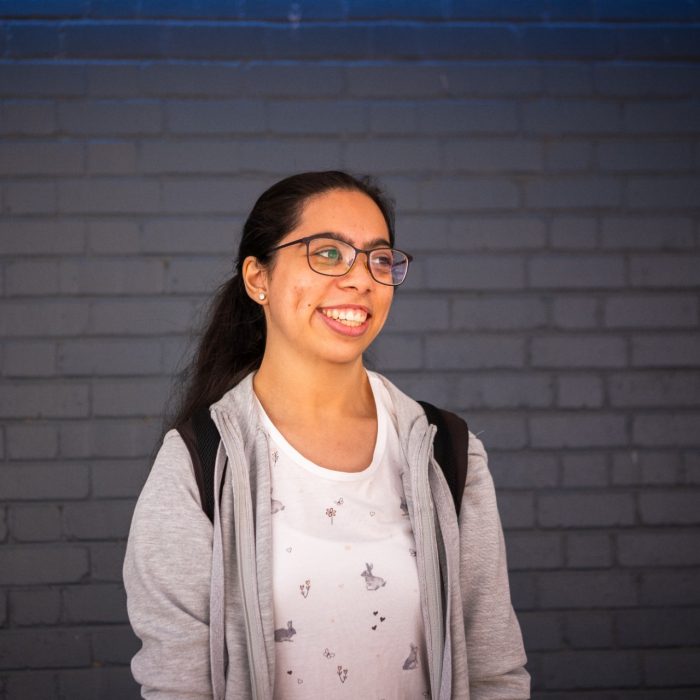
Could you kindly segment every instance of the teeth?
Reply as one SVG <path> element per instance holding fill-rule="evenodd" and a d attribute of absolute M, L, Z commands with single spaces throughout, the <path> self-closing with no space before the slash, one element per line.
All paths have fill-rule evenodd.
<path fill-rule="evenodd" d="M 323 309 L 322 312 L 329 317 L 340 321 L 345 325 L 352 327 L 356 327 L 365 322 L 367 315 L 364 311 L 357 309 L 358 310 L 344 309 Z"/>

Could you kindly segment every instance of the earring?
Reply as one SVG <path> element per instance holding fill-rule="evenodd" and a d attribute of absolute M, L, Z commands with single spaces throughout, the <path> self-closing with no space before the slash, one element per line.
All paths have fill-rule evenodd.
<path fill-rule="evenodd" d="M 259 300 L 261 301 L 265 300 L 266 296 L 266 294 L 265 293 L 261 291 L 258 295 Z"/>

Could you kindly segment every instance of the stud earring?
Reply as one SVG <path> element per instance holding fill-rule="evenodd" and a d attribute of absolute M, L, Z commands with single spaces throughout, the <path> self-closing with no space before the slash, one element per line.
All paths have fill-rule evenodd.
<path fill-rule="evenodd" d="M 259 300 L 261 301 L 265 300 L 266 296 L 267 295 L 263 292 L 260 292 L 258 295 Z"/>

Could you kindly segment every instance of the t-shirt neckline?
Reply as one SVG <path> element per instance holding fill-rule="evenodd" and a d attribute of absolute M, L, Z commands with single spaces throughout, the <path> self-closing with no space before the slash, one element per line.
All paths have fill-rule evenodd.
<path fill-rule="evenodd" d="M 374 400 L 377 416 L 377 434 L 371 463 L 363 470 L 356 472 L 347 472 L 335 470 L 318 465 L 305 457 L 289 443 L 268 416 L 258 398 L 254 393 L 255 402 L 258 408 L 260 419 L 263 426 L 279 449 L 296 464 L 315 475 L 327 479 L 339 481 L 356 481 L 368 478 L 377 471 L 383 459 L 386 446 L 388 419 L 389 419 L 387 409 L 380 395 L 382 388 L 380 379 L 367 372 Z"/>

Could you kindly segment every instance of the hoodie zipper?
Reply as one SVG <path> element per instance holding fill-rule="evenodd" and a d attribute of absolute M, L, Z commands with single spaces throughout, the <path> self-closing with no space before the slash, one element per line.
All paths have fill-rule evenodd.
<path fill-rule="evenodd" d="M 242 443 L 242 439 L 228 421 L 225 411 L 214 409 L 212 415 L 219 431 L 232 467 L 236 548 L 250 666 L 252 695 L 254 700 L 267 700 L 272 697 L 268 687 L 267 659 L 262 620 L 257 592 L 257 582 L 253 524 L 253 510 L 248 469 L 237 447 Z M 430 454 L 437 429 L 430 424 L 419 449 L 418 469 L 411 470 L 415 520 L 414 529 L 417 553 L 420 553 L 422 590 L 428 611 L 425 626 L 426 641 L 432 663 L 431 692 L 433 698 L 438 698 L 441 684 L 443 647 L 443 623 L 441 611 L 439 562 L 437 549 L 429 544 L 437 541 L 433 509 L 429 506 L 432 498 L 429 485 Z"/>
<path fill-rule="evenodd" d="M 234 501 L 234 520 L 237 560 L 243 605 L 243 609 L 250 664 L 252 696 L 254 700 L 267 700 L 268 696 L 265 681 L 267 677 L 266 654 L 257 589 L 255 540 L 253 528 L 254 517 L 248 469 L 241 458 L 240 450 L 235 448 L 242 443 L 242 439 L 236 436 L 225 417 L 214 411 L 213 415 L 231 463 Z"/>
<path fill-rule="evenodd" d="M 436 538 L 434 514 L 430 506 L 431 497 L 428 479 L 430 452 L 436 432 L 435 426 L 430 425 L 419 451 L 419 464 L 421 468 L 416 471 L 416 477 L 413 482 L 415 521 L 414 526 L 417 549 L 422 555 L 420 560 L 423 565 L 422 577 L 427 611 L 426 639 L 432 664 L 431 694 L 433 698 L 438 698 L 441 684 L 443 646 L 443 624 L 441 610 L 439 561 L 436 548 L 430 545 Z M 428 469 L 423 469 L 423 465 L 428 465 Z"/>

